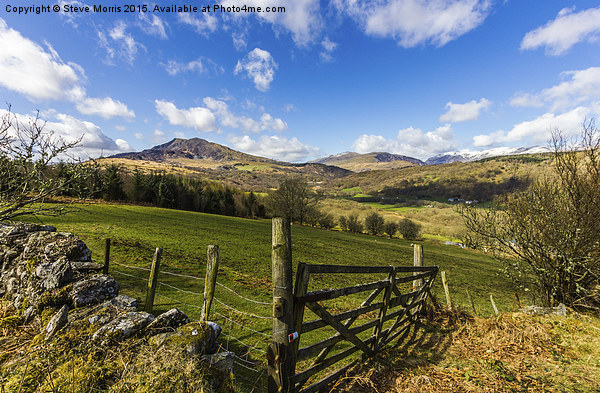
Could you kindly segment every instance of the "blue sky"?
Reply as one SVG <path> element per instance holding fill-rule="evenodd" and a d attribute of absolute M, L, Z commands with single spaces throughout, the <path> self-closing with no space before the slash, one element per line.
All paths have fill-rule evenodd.
<path fill-rule="evenodd" d="M 125 12 L 124 2 L 60 0 L 56 3 L 10 0 L 0 8 L 0 99 L 23 119 L 39 110 L 48 127 L 66 139 L 85 135 L 76 153 L 84 157 L 144 149 L 177 137 L 200 137 L 252 154 L 298 162 L 345 151 L 386 151 L 424 159 L 446 151 L 478 150 L 502 146 L 546 145 L 551 129 L 558 128 L 567 134 L 578 134 L 583 121 L 600 114 L 600 8 L 597 1 L 467 0 L 329 0 L 250 0 L 213 2 L 166 0 L 130 3 L 148 6 L 149 12 Z M 285 7 L 285 12 L 213 12 L 213 6 Z M 65 12 L 65 6 L 91 7 L 95 5 L 120 6 L 121 12 Z M 59 4 L 61 12 L 17 13 L 17 6 L 39 6 Z M 153 11 L 155 6 L 185 5 L 198 6 L 198 13 Z M 202 12 L 202 6 L 209 6 L 212 12 Z"/>

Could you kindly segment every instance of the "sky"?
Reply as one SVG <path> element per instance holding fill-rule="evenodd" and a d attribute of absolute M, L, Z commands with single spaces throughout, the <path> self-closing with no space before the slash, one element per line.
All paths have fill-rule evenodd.
<path fill-rule="evenodd" d="M 385 151 L 423 159 L 450 151 L 474 151 L 497 147 L 525 147 L 548 144 L 551 130 L 560 129 L 566 136 L 579 134 L 583 121 L 597 118 L 600 111 L 600 7 L 597 1 L 515 0 L 241 0 L 237 1 L 167 0 L 141 1 L 5 0 L 0 9 L 0 115 L 9 109 L 23 121 L 38 113 L 48 129 L 67 140 L 83 137 L 74 153 L 84 158 L 141 150 L 179 138 L 199 137 L 251 154 L 298 163 L 347 151 L 366 152 Z M 197 10 L 172 9 L 183 5 Z"/>

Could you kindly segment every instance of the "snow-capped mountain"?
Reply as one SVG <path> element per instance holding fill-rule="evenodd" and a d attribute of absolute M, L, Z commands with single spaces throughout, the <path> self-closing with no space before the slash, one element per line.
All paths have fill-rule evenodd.
<path fill-rule="evenodd" d="M 546 153 L 550 151 L 549 147 L 539 146 L 535 146 L 531 147 L 500 147 L 478 151 L 466 150 L 442 153 L 427 159 L 426 162 L 427 165 L 433 165 L 457 162 L 470 162 L 493 157 L 509 155 L 531 154 Z"/>

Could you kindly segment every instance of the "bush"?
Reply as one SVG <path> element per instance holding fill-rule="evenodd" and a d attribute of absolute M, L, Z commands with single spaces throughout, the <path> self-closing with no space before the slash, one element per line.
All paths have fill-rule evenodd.
<path fill-rule="evenodd" d="M 384 220 L 382 216 L 376 212 L 369 214 L 365 219 L 365 227 L 368 233 L 374 235 L 378 235 L 383 232 Z"/>
<path fill-rule="evenodd" d="M 395 222 L 391 221 L 384 223 L 383 232 L 386 234 L 391 238 L 393 237 L 398 230 L 398 224 Z"/>
<path fill-rule="evenodd" d="M 534 284 L 543 304 L 547 306 L 555 306 L 560 303 L 577 308 L 600 309 L 600 208 L 600 132 L 591 121 L 584 123 L 581 138 L 570 143 L 557 131 L 553 132 L 554 163 L 551 172 L 539 178 L 524 192 L 498 201 L 488 210 L 464 207 L 460 210 L 467 228 L 478 241 L 481 248 L 491 252 L 494 257 L 504 263 L 505 271 L 518 285 L 525 287 Z"/>
<path fill-rule="evenodd" d="M 362 233 L 363 229 L 363 224 L 358 220 L 358 215 L 354 214 L 350 214 L 349 216 L 341 216 L 339 220 L 341 228 L 345 231 L 349 231 L 353 233 Z"/>
<path fill-rule="evenodd" d="M 404 239 L 409 240 L 416 240 L 420 237 L 421 226 L 415 223 L 409 219 L 403 219 L 398 225 L 398 231 Z"/>
<path fill-rule="evenodd" d="M 318 219 L 318 223 L 321 228 L 328 230 L 332 229 L 335 225 L 335 220 L 332 214 L 324 214 Z"/>

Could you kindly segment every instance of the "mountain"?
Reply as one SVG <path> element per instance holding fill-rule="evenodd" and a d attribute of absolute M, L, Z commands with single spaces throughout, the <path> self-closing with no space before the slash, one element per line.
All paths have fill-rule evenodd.
<path fill-rule="evenodd" d="M 339 167 L 356 172 L 361 172 L 373 170 L 393 169 L 411 166 L 421 166 L 426 164 L 422 161 L 411 157 L 383 152 L 375 152 L 363 154 L 352 152 L 339 153 L 341 154 L 332 155 L 309 162 L 329 165 L 333 165 Z"/>
<path fill-rule="evenodd" d="M 164 161 L 171 159 L 186 159 L 201 160 L 226 161 L 261 162 L 268 163 L 274 163 L 277 161 L 266 158 L 255 156 L 237 151 L 225 146 L 199 138 L 184 139 L 176 138 L 169 142 L 138 152 L 123 153 L 115 155 L 109 158 L 120 158 L 136 160 Z"/>
<path fill-rule="evenodd" d="M 550 151 L 547 147 L 539 146 L 534 146 L 532 147 L 521 147 L 519 148 L 503 147 L 494 148 L 480 151 L 472 151 L 468 150 L 449 152 L 444 153 L 428 158 L 425 163 L 428 165 L 434 165 L 451 163 L 456 162 L 471 162 L 494 157 L 503 156 L 529 154 L 534 154 L 547 153 Z"/>
<path fill-rule="evenodd" d="M 167 143 L 138 152 L 124 153 L 98 160 L 101 165 L 115 164 L 120 166 L 127 172 L 131 173 L 137 170 L 144 172 L 158 172 L 184 176 L 199 177 L 225 183 L 237 188 L 262 192 L 278 187 L 281 182 L 291 176 L 299 176 L 314 184 L 314 188 L 320 188 L 322 183 L 328 180 L 340 178 L 349 175 L 352 171 L 334 166 L 317 163 L 294 164 L 270 159 L 239 152 L 228 147 L 199 138 L 185 139 L 176 138 Z"/>

